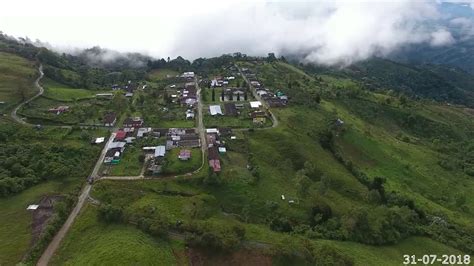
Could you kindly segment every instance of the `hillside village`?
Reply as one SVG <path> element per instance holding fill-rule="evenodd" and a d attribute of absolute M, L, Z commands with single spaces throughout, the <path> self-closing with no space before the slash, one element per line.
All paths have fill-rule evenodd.
<path fill-rule="evenodd" d="M 249 130 L 270 128 L 273 122 L 270 113 L 270 108 L 285 107 L 288 103 L 288 97 L 278 90 L 275 94 L 259 82 L 254 73 L 247 68 L 240 69 L 236 66 L 231 66 L 228 71 L 234 76 L 215 76 L 211 81 L 200 79 L 192 72 L 185 72 L 172 78 L 173 82 L 168 84 L 164 95 L 168 104 L 164 111 L 180 106 L 183 111 L 182 116 L 186 121 L 194 121 L 194 125 L 199 125 L 199 120 L 204 120 L 204 128 L 195 127 L 177 128 L 161 128 L 151 127 L 142 117 L 127 117 L 120 124 L 117 120 L 117 114 L 113 112 L 106 112 L 102 120 L 105 127 L 114 128 L 114 136 L 113 141 L 107 144 L 102 175 L 108 177 L 109 173 L 113 173 L 116 166 L 122 163 L 121 159 L 127 154 L 127 147 L 133 147 L 138 145 L 141 150 L 140 156 L 141 160 L 133 162 L 140 165 L 140 172 L 134 178 L 150 178 L 184 173 L 166 171 L 166 165 L 173 163 L 188 164 L 192 156 L 207 156 L 206 164 L 196 165 L 195 171 L 207 164 L 214 173 L 218 173 L 222 171 L 220 156 L 226 154 L 226 141 L 238 141 L 232 130 Z M 147 84 L 141 85 L 129 81 L 122 87 L 117 84 L 112 86 L 113 91 L 124 91 L 126 97 L 132 97 L 137 88 L 142 91 L 150 90 Z M 233 126 L 226 123 L 228 119 L 237 119 L 246 121 L 245 125 L 250 125 L 250 127 Z M 208 102 L 203 104 L 198 93 L 201 85 L 204 94 L 212 95 Z M 222 124 L 218 119 L 211 123 L 196 114 L 201 113 L 206 117 L 220 117 Z M 118 179 L 121 175 L 114 175 L 109 177 Z M 157 143 L 155 147 L 144 144 Z M 242 81 L 236 85 L 236 80 Z M 99 95 L 107 96 L 115 94 Z M 201 138 L 202 133 L 205 137 Z"/>
<path fill-rule="evenodd" d="M 15 209 L 1 224 L 13 232 L 0 232 L 22 247 L 18 253 L 8 252 L 8 261 L 18 261 L 26 254 L 24 261 L 50 261 L 54 264 L 102 264 L 95 252 L 103 252 L 122 262 L 141 254 L 139 258 L 167 258 L 171 263 L 223 260 L 217 265 L 225 264 L 235 256 L 258 260 L 258 266 L 270 261 L 293 265 L 313 265 L 322 259 L 336 265 L 361 265 L 382 252 L 394 266 L 400 262 L 400 254 L 416 248 L 423 252 L 429 249 L 450 250 L 454 253 L 470 252 L 470 201 L 466 193 L 472 186 L 472 161 L 469 143 L 473 126 L 470 112 L 463 106 L 420 100 L 390 91 L 367 91 L 364 83 L 308 69 L 274 58 L 247 58 L 237 54 L 208 59 L 196 65 L 180 59 L 151 62 L 146 72 L 131 74 L 86 88 L 79 88 L 53 80 L 51 72 L 38 80 L 44 92 L 9 109 L 0 132 L 0 138 L 8 137 L 1 152 L 10 154 L 19 164 L 8 158 L 0 163 L 5 170 L 20 177 L 3 181 L 0 193 L 26 198 L 13 205 L 6 199 L 5 204 Z M 20 231 L 29 236 L 29 227 L 33 227 L 32 240 L 11 237 Z M 446 194 L 446 187 L 455 187 L 463 192 L 456 195 Z M 45 163 L 37 154 L 46 154 L 49 161 Z M 22 231 L 14 226 L 18 223 L 26 230 Z M 307 250 L 307 254 L 301 257 L 300 250 Z M 74 223 L 64 223 L 73 216 Z M 65 181 L 60 176 L 72 176 Z M 30 245 L 37 247 L 29 252 Z M 0 261 L 6 256 L 0 253 Z"/>

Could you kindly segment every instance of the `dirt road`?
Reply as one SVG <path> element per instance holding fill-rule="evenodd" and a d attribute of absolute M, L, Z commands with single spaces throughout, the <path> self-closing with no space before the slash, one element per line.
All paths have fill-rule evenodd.
<path fill-rule="evenodd" d="M 22 102 L 16 107 L 15 107 L 11 113 L 11 117 L 17 122 L 24 125 L 33 126 L 35 126 L 24 121 L 24 120 L 17 116 L 17 111 L 23 106 L 28 103 L 32 101 L 43 94 L 44 93 L 44 89 L 39 83 L 40 81 L 43 77 L 44 76 L 42 63 L 39 67 L 38 70 L 40 75 L 39 76 L 35 81 L 34 83 L 35 87 L 39 90 L 37 94 L 36 94 L 32 97 Z"/>
<path fill-rule="evenodd" d="M 250 83 L 250 82 L 237 64 L 233 65 L 236 67 L 241 75 L 249 86 L 252 93 L 255 99 L 261 102 L 270 115 L 272 119 L 273 123 L 271 128 L 273 128 L 277 127 L 279 123 L 276 117 L 270 109 L 267 103 L 257 94 L 255 89 Z M 268 128 L 256 128 L 256 130 L 262 130 L 270 128 L 271 127 L 266 127 Z"/>
<path fill-rule="evenodd" d="M 83 189 L 79 197 L 76 205 L 66 221 L 50 243 L 47 248 L 43 253 L 39 260 L 38 259 L 37 265 L 42 266 L 46 266 L 58 248 L 62 240 L 70 228 L 83 206 L 85 202 L 89 195 L 92 185 L 87 184 Z M 115 133 L 112 133 L 109 139 L 105 145 L 95 166 L 91 174 L 94 179 L 98 179 L 98 172 L 101 166 L 103 161 L 109 145 L 115 137 Z"/>

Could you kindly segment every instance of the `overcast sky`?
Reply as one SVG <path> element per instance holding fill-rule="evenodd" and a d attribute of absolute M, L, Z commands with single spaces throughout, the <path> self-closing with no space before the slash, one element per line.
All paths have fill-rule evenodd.
<path fill-rule="evenodd" d="M 265 55 L 269 52 L 284 53 L 303 53 L 307 61 L 329 64 L 348 63 L 375 55 L 385 55 L 401 47 L 415 43 L 426 43 L 433 46 L 451 45 L 455 41 L 449 28 L 431 23 L 445 18 L 439 11 L 440 1 L 326 1 L 296 2 L 284 1 L 270 2 L 261 0 L 253 1 L 175 1 L 114 0 L 110 1 L 84 0 L 78 1 L 45 0 L 17 1 L 4 2 L 0 11 L 0 30 L 7 34 L 47 42 L 60 50 L 91 47 L 95 45 L 124 52 L 140 52 L 157 57 L 175 57 L 179 55 L 189 58 L 217 56 L 226 53 L 238 51 L 255 55 Z M 463 28 L 465 34 L 474 34 L 473 17 L 461 18 L 452 17 L 451 27 Z M 474 9 L 474 0 L 465 3 Z"/>

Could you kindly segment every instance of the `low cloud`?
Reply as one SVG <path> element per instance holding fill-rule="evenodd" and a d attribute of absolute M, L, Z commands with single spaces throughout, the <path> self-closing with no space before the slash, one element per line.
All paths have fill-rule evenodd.
<path fill-rule="evenodd" d="M 439 25 L 443 17 L 439 10 L 442 4 L 438 0 L 428 1 L 377 1 L 373 0 L 357 2 L 349 0 L 341 1 L 294 2 L 270 2 L 259 0 L 251 2 L 231 0 L 227 1 L 204 0 L 199 2 L 183 1 L 164 3 L 153 3 L 143 0 L 137 0 L 133 3 L 118 0 L 112 5 L 99 4 L 92 10 L 94 17 L 85 17 L 87 2 L 73 10 L 59 0 L 45 0 L 35 6 L 37 14 L 46 14 L 42 17 L 30 15 L 24 16 L 22 7 L 18 4 L 18 16 L 0 16 L 0 24 L 5 33 L 17 36 L 28 36 L 47 41 L 59 50 L 70 51 L 72 47 L 87 48 L 97 45 L 121 52 L 140 52 L 160 58 L 181 56 L 191 59 L 218 56 L 224 53 L 241 52 L 251 55 L 265 55 L 270 52 L 274 52 L 278 55 L 299 55 L 302 61 L 330 65 L 345 65 L 374 56 L 385 56 L 407 46 L 424 43 L 434 46 L 449 45 L 456 41 L 450 31 L 452 27 L 463 27 L 468 29 L 468 22 L 460 18 L 450 17 L 447 25 Z M 91 61 L 108 62 L 112 59 L 123 58 L 123 55 L 107 50 L 97 55 L 91 54 Z M 60 18 L 48 13 L 48 3 L 56 4 L 55 14 L 64 14 Z M 83 0 L 92 4 L 96 2 L 90 0 Z M 471 31 L 465 30 L 464 35 Z M 4 10 L 9 11 L 8 5 Z"/>
<path fill-rule="evenodd" d="M 436 47 L 450 45 L 454 43 L 455 41 L 453 37 L 450 32 L 444 29 L 440 29 L 436 31 L 431 33 L 431 38 L 430 43 L 431 45 Z"/>

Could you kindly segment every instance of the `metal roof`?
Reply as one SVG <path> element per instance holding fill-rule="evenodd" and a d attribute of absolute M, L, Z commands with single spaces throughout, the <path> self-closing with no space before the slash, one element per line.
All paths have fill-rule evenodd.
<path fill-rule="evenodd" d="M 165 146 L 161 145 L 156 147 L 154 156 L 157 157 L 161 157 L 165 156 L 166 151 L 165 147 L 166 148 Z"/>

